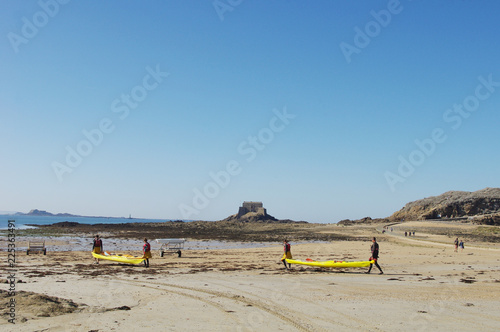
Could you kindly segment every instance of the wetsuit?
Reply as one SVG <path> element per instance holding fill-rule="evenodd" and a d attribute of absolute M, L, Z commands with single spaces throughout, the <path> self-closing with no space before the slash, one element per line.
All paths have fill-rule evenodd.
<path fill-rule="evenodd" d="M 375 266 L 379 269 L 381 274 L 383 273 L 383 272 L 377 261 L 379 256 L 379 246 L 377 242 L 373 242 L 371 246 L 372 257 L 370 258 L 375 261 L 374 262 Z M 370 272 L 372 268 L 373 264 L 370 264 L 370 265 L 369 269 L 367 273 L 371 273 Z"/>
<path fill-rule="evenodd" d="M 287 267 L 286 263 L 286 259 L 292 259 L 291 249 L 291 245 L 289 243 L 285 243 L 284 246 L 284 253 L 282 259 L 281 259 L 286 269 Z M 291 267 L 291 264 L 288 264 L 288 267 Z"/>

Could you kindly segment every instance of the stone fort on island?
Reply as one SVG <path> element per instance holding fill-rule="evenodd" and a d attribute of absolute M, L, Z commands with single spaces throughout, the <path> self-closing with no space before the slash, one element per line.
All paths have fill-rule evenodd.
<path fill-rule="evenodd" d="M 242 221 L 246 222 L 257 221 L 263 221 L 267 222 L 272 221 L 277 221 L 277 219 L 267 213 L 267 210 L 263 207 L 263 203 L 261 202 L 248 201 L 244 201 L 241 207 L 239 207 L 238 213 L 230 216 L 223 220 L 230 221 Z"/>
<path fill-rule="evenodd" d="M 254 213 L 258 215 L 267 215 L 267 211 L 266 210 L 263 206 L 263 202 L 249 202 L 245 201 L 241 207 L 239 207 L 239 212 L 238 210 L 237 218 L 241 218 L 242 217 L 248 213 Z"/>

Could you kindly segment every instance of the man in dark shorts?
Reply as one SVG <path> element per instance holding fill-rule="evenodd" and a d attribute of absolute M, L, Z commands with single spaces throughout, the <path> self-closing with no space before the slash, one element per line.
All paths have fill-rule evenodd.
<path fill-rule="evenodd" d="M 379 246 L 377 242 L 375 237 L 373 237 L 371 248 L 371 251 L 372 255 L 370 259 L 370 260 L 374 260 L 374 262 L 375 266 L 379 269 L 380 273 L 378 274 L 383 274 L 383 272 L 381 268 L 378 264 L 377 259 L 378 261 L 379 251 Z M 370 264 L 370 268 L 369 269 L 366 273 L 369 274 L 371 271 L 373 264 Z"/>

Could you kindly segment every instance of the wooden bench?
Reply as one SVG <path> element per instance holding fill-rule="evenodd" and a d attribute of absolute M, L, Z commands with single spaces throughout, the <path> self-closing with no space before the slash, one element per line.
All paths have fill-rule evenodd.
<path fill-rule="evenodd" d="M 38 252 L 39 253 L 44 253 L 42 254 L 46 255 L 45 241 L 29 241 L 29 246 L 26 254 L 29 255 L 30 253 L 34 253 Z"/>

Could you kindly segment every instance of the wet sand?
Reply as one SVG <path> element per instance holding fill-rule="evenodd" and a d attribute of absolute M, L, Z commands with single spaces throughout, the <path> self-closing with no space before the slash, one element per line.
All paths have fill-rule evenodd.
<path fill-rule="evenodd" d="M 467 241 L 464 252 L 455 252 L 449 236 L 423 232 L 424 228 L 439 227 L 431 224 L 401 224 L 392 233 L 378 234 L 382 226 L 356 227 L 321 227 L 320 232 L 333 231 L 367 238 L 377 234 L 381 253 L 379 262 L 385 273 L 380 276 L 375 266 L 370 275 L 363 273 L 368 269 L 323 269 L 295 265 L 287 272 L 280 261 L 282 246 L 275 242 L 255 248 L 212 249 L 196 248 L 184 250 L 182 257 L 172 254 L 160 257 L 155 250 L 150 268 L 103 261 L 95 266 L 89 251 L 63 251 L 65 238 L 58 243 L 58 251 L 49 251 L 46 256 L 18 254 L 16 278 L 22 282 L 16 283 L 16 326 L 7 322 L 6 309 L 1 310 L 0 330 L 5 331 L 122 331 L 146 328 L 164 331 L 279 331 L 330 331 L 336 329 L 351 331 L 450 330 L 470 330 L 495 331 L 500 328 L 500 315 L 497 309 L 500 302 L 500 252 L 494 243 Z M 366 260 L 370 255 L 370 240 L 354 240 L 323 243 L 292 243 L 292 252 L 295 259 L 338 260 Z M 401 234 L 406 226 L 421 227 L 414 238 L 406 238 Z M 2 291 L 1 300 L 6 303 L 9 298 Z M 9 290 L 9 284 L 0 284 L 0 289 Z M 3 270 L 0 279 L 5 280 L 7 276 Z M 4 250 L 1 255 L 6 262 L 7 254 Z"/>

